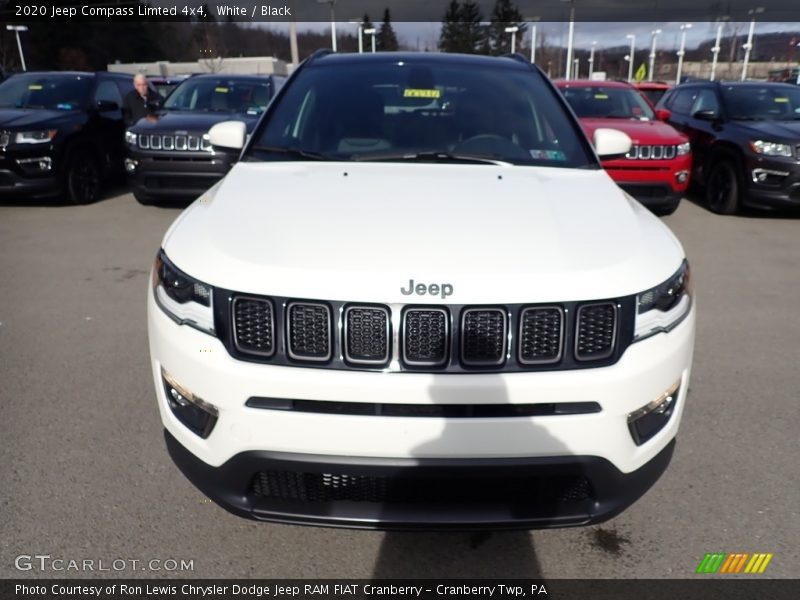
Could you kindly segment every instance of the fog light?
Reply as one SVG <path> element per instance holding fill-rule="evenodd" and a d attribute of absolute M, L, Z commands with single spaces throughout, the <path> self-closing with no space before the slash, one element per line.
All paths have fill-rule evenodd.
<path fill-rule="evenodd" d="M 784 178 L 788 177 L 791 173 L 787 172 L 767 169 L 757 168 L 752 170 L 752 180 L 756 183 L 763 183 L 775 185 L 780 185 Z"/>
<path fill-rule="evenodd" d="M 49 157 L 39 157 L 37 158 L 31 158 L 17 159 L 16 162 L 26 173 L 49 172 L 52 168 L 52 159 Z"/>
<path fill-rule="evenodd" d="M 196 434 L 203 438 L 207 438 L 215 426 L 218 416 L 218 408 L 198 397 L 180 384 L 162 367 L 161 373 L 168 404 L 172 412 L 179 421 Z"/>
<path fill-rule="evenodd" d="M 680 183 L 684 183 L 688 180 L 689 176 L 689 172 L 687 171 L 679 171 L 677 172 L 676 173 L 676 180 Z"/>
<path fill-rule="evenodd" d="M 127 173 L 134 173 L 137 167 L 137 161 L 133 159 L 125 159 L 124 164 L 125 169 Z"/>
<path fill-rule="evenodd" d="M 679 379 L 657 398 L 641 408 L 629 414 L 627 419 L 630 433 L 637 446 L 644 443 L 665 427 L 673 414 L 679 393 L 681 380 Z"/>

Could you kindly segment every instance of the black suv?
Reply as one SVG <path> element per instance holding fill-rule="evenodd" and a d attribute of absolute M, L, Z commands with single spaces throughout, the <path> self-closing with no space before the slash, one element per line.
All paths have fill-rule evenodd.
<path fill-rule="evenodd" d="M 787 84 L 763 82 L 693 82 L 671 89 L 657 105 L 672 112 L 668 122 L 690 138 L 694 160 L 694 180 L 705 185 L 707 202 L 710 209 L 721 214 L 733 214 L 743 206 L 762 208 L 800 207 L 800 87 Z"/>
<path fill-rule="evenodd" d="M 28 72 L 11 76 L 0 85 L 0 197 L 14 199 L 38 198 L 62 195 L 71 203 L 80 204 L 94 201 L 98 196 L 105 177 L 115 171 L 122 172 L 124 153 L 124 126 L 121 109 L 122 99 L 133 88 L 132 77 L 126 74 L 71 72 Z"/>
<path fill-rule="evenodd" d="M 199 195 L 224 176 L 239 157 L 239 151 L 212 148 L 208 140 L 208 130 L 217 123 L 230 120 L 240 120 L 246 124 L 248 133 L 252 131 L 264 110 L 284 81 L 282 76 L 215 75 L 195 75 L 181 83 L 168 97 L 159 113 L 142 119 L 127 130 L 128 156 L 125 164 L 135 197 L 141 204 L 150 204 L 161 198 L 186 198 Z"/>

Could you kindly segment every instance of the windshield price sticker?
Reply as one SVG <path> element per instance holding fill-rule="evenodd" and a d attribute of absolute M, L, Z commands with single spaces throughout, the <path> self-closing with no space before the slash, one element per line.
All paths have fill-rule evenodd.
<path fill-rule="evenodd" d="M 404 90 L 403 97 L 408 98 L 431 98 L 436 99 L 441 97 L 441 91 L 437 89 L 418 89 L 408 88 Z"/>

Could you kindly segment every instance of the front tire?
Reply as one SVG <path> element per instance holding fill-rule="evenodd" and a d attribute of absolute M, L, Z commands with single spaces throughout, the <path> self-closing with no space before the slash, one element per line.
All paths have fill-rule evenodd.
<path fill-rule="evenodd" d="M 732 215 L 740 209 L 743 185 L 735 164 L 727 158 L 714 162 L 706 184 L 706 198 L 709 209 L 717 214 Z"/>
<path fill-rule="evenodd" d="M 66 175 L 66 186 L 67 198 L 70 203 L 76 205 L 88 204 L 96 201 L 99 197 L 102 184 L 102 173 L 98 160 L 88 151 L 79 151 L 74 153 L 69 160 Z"/>
<path fill-rule="evenodd" d="M 145 206 L 154 204 L 154 198 L 151 196 L 142 192 L 134 191 L 133 194 L 138 203 Z"/>

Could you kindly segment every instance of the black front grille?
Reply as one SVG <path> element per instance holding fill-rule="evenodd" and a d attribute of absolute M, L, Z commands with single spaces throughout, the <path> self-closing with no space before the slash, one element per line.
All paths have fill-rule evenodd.
<path fill-rule="evenodd" d="M 609 357 L 613 352 L 617 326 L 617 309 L 615 304 L 611 302 L 584 305 L 578 308 L 578 322 L 575 355 L 578 360 L 599 360 Z"/>
<path fill-rule="evenodd" d="M 233 317 L 234 339 L 236 346 L 240 351 L 265 356 L 271 356 L 275 351 L 273 309 L 270 301 L 258 298 L 236 297 L 233 301 L 232 309 Z"/>
<path fill-rule="evenodd" d="M 403 333 L 403 361 L 407 364 L 413 366 L 435 366 L 444 364 L 448 360 L 449 340 L 449 316 L 446 310 L 437 308 L 427 308 L 423 309 L 407 309 L 404 314 Z"/>
<path fill-rule="evenodd" d="M 462 313 L 461 350 L 461 357 L 464 364 L 475 366 L 497 366 L 503 363 L 505 356 L 507 333 L 506 312 L 500 309 L 467 309 Z"/>
<path fill-rule="evenodd" d="M 289 356 L 295 359 L 319 361 L 327 361 L 331 356 L 331 326 L 330 309 L 326 304 L 294 302 L 288 306 L 288 342 Z"/>
<path fill-rule="evenodd" d="M 381 503 L 421 503 L 442 504 L 456 502 L 460 504 L 493 501 L 512 505 L 533 503 L 542 504 L 584 501 L 593 497 L 592 485 L 585 476 L 578 474 L 558 476 L 454 476 L 401 474 L 396 476 L 357 475 L 344 473 L 325 473 L 270 470 L 256 473 L 251 483 L 250 494 L 263 498 L 316 503 L 320 502 L 343 501 Z"/>
<path fill-rule="evenodd" d="M 557 362 L 561 358 L 564 328 L 562 308 L 556 307 L 533 307 L 523 309 L 520 319 L 519 350 L 519 361 L 525 364 L 540 364 Z"/>
<path fill-rule="evenodd" d="M 345 357 L 349 362 L 361 364 L 385 364 L 390 358 L 390 322 L 388 309 L 381 307 L 350 306 L 346 309 L 344 321 L 345 325 Z"/>

